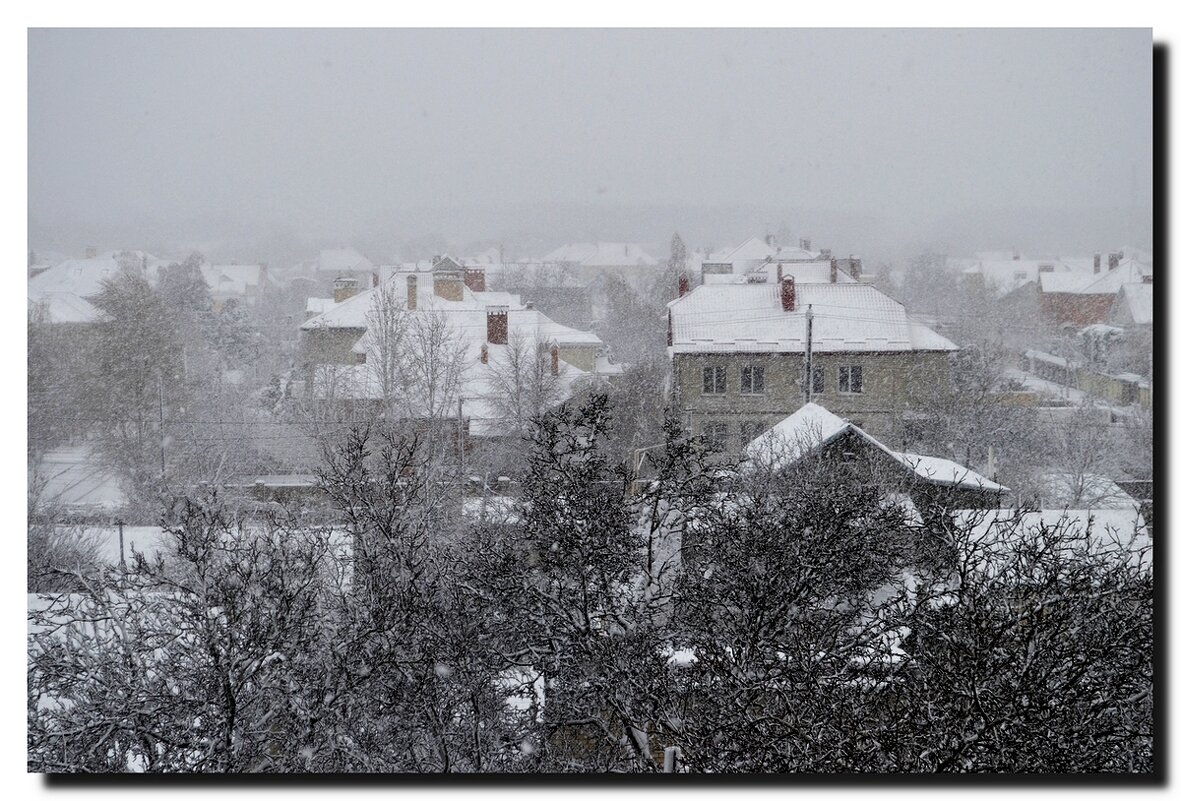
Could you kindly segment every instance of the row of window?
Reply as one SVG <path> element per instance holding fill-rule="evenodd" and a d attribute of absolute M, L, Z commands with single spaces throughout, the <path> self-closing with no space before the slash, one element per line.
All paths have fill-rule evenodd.
<path fill-rule="evenodd" d="M 858 364 L 837 367 L 837 392 L 849 394 L 861 394 L 863 390 L 863 368 Z M 714 395 L 727 393 L 726 366 L 708 366 L 703 368 L 703 394 Z M 746 365 L 741 368 L 741 394 L 762 394 L 764 390 L 764 367 L 757 365 Z M 812 368 L 812 395 L 825 393 L 825 368 Z"/>

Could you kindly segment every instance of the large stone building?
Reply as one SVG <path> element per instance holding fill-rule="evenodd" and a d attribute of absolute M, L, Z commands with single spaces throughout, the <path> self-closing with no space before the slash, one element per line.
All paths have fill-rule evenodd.
<path fill-rule="evenodd" d="M 950 388 L 950 355 L 958 346 L 910 317 L 902 305 L 873 287 L 856 281 L 833 260 L 827 263 L 770 264 L 747 275 L 718 276 L 668 304 L 668 349 L 672 362 L 672 388 L 694 434 L 702 435 L 732 453 L 807 401 L 816 401 L 868 431 L 906 441 L 912 426 L 921 425 L 929 401 Z M 805 361 L 811 358 L 810 386 L 805 384 Z"/>

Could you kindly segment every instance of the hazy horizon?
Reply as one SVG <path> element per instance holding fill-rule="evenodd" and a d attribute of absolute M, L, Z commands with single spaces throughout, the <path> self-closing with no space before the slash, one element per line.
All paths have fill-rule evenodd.
<path fill-rule="evenodd" d="M 84 245 L 281 249 L 326 242 L 367 244 L 377 258 L 400 255 L 407 242 L 441 238 L 453 246 L 492 240 L 522 252 L 580 238 L 665 243 L 675 229 L 694 247 L 733 244 L 752 234 L 785 230 L 837 249 L 890 258 L 921 242 L 959 250 L 1017 248 L 1081 253 L 1128 244 L 1152 246 L 1152 59 L 1151 30 L 33 30 L 29 32 L 29 246 L 74 252 Z"/>

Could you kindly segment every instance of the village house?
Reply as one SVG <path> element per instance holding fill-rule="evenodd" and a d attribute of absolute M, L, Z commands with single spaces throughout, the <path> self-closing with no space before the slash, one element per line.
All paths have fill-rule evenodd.
<path fill-rule="evenodd" d="M 515 295 L 486 289 L 484 272 L 443 255 L 424 268 L 419 265 L 390 273 L 376 288 L 362 290 L 354 278 L 337 279 L 333 299 L 308 299 L 309 318 L 301 326 L 306 398 L 317 399 L 329 395 L 369 405 L 382 399 L 382 382 L 376 366 L 381 345 L 371 327 L 384 292 L 415 320 L 429 314 L 441 316 L 461 355 L 462 369 L 453 400 L 463 399 L 463 415 L 473 436 L 495 436 L 501 414 L 495 394 L 496 372 L 506 370 L 511 348 L 520 343 L 547 348 L 546 370 L 555 380 L 554 398 L 565 399 L 583 377 L 613 375 L 620 370 L 601 354 L 603 343 L 595 334 L 560 325 Z M 459 416 L 458 406 L 444 410 L 447 416 Z"/>
<path fill-rule="evenodd" d="M 750 442 L 743 451 L 749 465 L 775 470 L 802 468 L 819 460 L 856 464 L 859 473 L 880 482 L 891 493 L 903 493 L 920 512 L 925 515 L 932 509 L 997 508 L 1008 489 L 992 480 L 951 460 L 893 450 L 855 424 L 841 418 L 816 403 L 808 403 Z"/>
<path fill-rule="evenodd" d="M 701 261 L 701 272 L 703 277 L 710 274 L 727 274 L 744 275 L 759 269 L 768 262 L 779 262 L 787 264 L 818 261 L 828 261 L 832 258 L 829 250 L 815 251 L 811 249 L 811 240 L 807 238 L 800 238 L 798 247 L 785 246 L 778 242 L 774 235 L 768 234 L 762 237 L 752 236 L 736 247 L 703 257 Z"/>
<path fill-rule="evenodd" d="M 214 311 L 220 311 L 229 300 L 248 305 L 254 305 L 258 299 L 269 287 L 268 269 L 266 264 L 255 264 L 241 265 L 232 263 L 227 265 L 202 264 L 200 268 L 204 280 L 209 287 Z"/>
<path fill-rule="evenodd" d="M 541 261 L 566 266 L 571 270 L 574 278 L 585 284 L 612 275 L 617 275 L 632 283 L 650 273 L 651 269 L 659 265 L 660 261 L 647 253 L 641 245 L 633 243 L 608 243 L 601 242 L 566 245 L 551 251 Z"/>
<path fill-rule="evenodd" d="M 906 437 L 910 430 L 923 424 L 927 404 L 950 387 L 950 355 L 958 346 L 908 316 L 902 305 L 872 286 L 858 282 L 833 261 L 777 265 L 745 276 L 719 276 L 689 292 L 683 279 L 681 296 L 668 304 L 667 343 L 672 365 L 672 388 L 694 434 L 703 435 L 721 449 L 734 452 L 807 401 L 815 400 L 876 435 Z"/>
<path fill-rule="evenodd" d="M 1136 260 L 1124 258 L 1118 253 L 1107 254 L 1106 263 L 1097 252 L 1093 258 L 1093 266 L 1090 274 L 1077 272 L 1065 273 L 1050 272 L 1039 274 L 1038 293 L 1040 310 L 1044 319 L 1058 323 L 1082 326 L 1103 322 L 1108 316 L 1123 285 L 1151 282 L 1152 268 Z"/>

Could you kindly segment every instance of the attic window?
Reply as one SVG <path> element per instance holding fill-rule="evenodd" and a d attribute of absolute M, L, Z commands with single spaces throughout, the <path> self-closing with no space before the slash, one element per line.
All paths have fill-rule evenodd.
<path fill-rule="evenodd" d="M 1028 275 L 1026 271 L 1017 271 L 1013 274 L 1014 280 L 1023 281 L 1027 279 Z"/>

